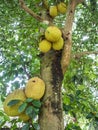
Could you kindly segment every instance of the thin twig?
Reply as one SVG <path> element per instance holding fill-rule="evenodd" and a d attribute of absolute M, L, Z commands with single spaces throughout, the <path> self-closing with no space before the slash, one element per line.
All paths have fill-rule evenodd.
<path fill-rule="evenodd" d="M 39 21 L 42 22 L 44 21 L 44 19 L 35 13 L 30 9 L 26 6 L 23 0 L 19 0 L 19 1 L 21 8 L 22 8 L 33 17 Z"/>
<path fill-rule="evenodd" d="M 87 51 L 78 53 L 72 55 L 72 57 L 78 59 L 85 55 L 89 55 L 93 54 L 98 55 L 98 51 Z"/>

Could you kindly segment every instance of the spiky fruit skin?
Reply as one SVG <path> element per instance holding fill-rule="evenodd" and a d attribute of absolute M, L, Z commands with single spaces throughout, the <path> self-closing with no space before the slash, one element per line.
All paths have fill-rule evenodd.
<path fill-rule="evenodd" d="M 29 116 L 24 113 L 23 113 L 19 115 L 19 119 L 20 119 L 24 122 L 28 121 L 30 118 Z"/>
<path fill-rule="evenodd" d="M 45 84 L 43 80 L 37 77 L 33 77 L 35 78 L 32 78 L 29 80 L 28 81 L 25 88 L 25 93 L 28 98 L 32 98 L 36 100 L 37 100 L 41 99 L 44 94 L 45 90 Z"/>
<path fill-rule="evenodd" d="M 43 40 L 39 43 L 39 47 L 40 51 L 44 53 L 48 52 L 51 48 L 51 43 L 45 39 Z"/>
<path fill-rule="evenodd" d="M 66 12 L 66 4 L 62 2 L 60 2 L 57 6 L 58 13 L 59 11 L 61 14 L 65 14 Z"/>
<path fill-rule="evenodd" d="M 53 42 L 54 42 L 58 41 L 62 34 L 60 30 L 60 29 L 55 26 L 50 26 L 46 29 L 45 33 L 45 37 L 48 41 Z"/>
<path fill-rule="evenodd" d="M 53 46 L 52 46 L 54 50 L 61 50 L 63 48 L 64 42 L 63 38 L 61 37 L 58 41 L 53 43 Z"/>
<path fill-rule="evenodd" d="M 57 16 L 57 6 L 50 6 L 49 11 L 50 16 L 54 18 L 55 17 Z"/>
<path fill-rule="evenodd" d="M 18 111 L 19 106 L 21 105 L 26 98 L 25 94 L 23 89 L 17 89 L 15 90 L 7 96 L 3 104 L 3 108 L 5 113 L 9 116 L 13 116 L 11 117 L 16 116 L 20 114 Z M 15 100 L 19 99 L 20 101 L 18 103 L 12 106 L 8 106 L 8 103 L 12 100 L 13 100 L 17 99 Z"/>

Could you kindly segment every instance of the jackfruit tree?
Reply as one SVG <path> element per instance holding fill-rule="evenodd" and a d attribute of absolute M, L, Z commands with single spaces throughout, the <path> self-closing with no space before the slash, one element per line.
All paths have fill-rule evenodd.
<path fill-rule="evenodd" d="M 19 122 L 23 130 L 88 130 L 86 129 L 93 130 L 91 129 L 97 130 L 98 126 L 98 17 L 98 7 L 97 9 L 98 2 L 97 0 L 93 2 L 90 0 L 42 0 L 12 0 L 14 1 L 6 0 L 1 0 L 0 3 L 0 44 L 0 98 L 1 102 L 0 115 L 0 128 L 19 129 Z M 28 109 L 26 114 L 23 110 L 29 105 Z M 8 122 L 12 125 L 7 126 L 6 122 Z M 29 119 L 32 115 L 32 120 Z M 37 113 L 35 118 L 35 113 Z M 8 117 L 12 116 L 13 118 Z"/>

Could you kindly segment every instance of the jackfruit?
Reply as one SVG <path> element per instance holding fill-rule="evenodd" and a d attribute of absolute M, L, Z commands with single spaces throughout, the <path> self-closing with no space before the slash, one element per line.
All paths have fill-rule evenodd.
<path fill-rule="evenodd" d="M 64 42 L 63 38 L 61 37 L 58 41 L 53 43 L 53 46 L 52 46 L 54 50 L 61 50 L 63 48 Z"/>
<path fill-rule="evenodd" d="M 50 16 L 54 18 L 55 17 L 57 16 L 57 6 L 50 6 L 49 11 Z"/>
<path fill-rule="evenodd" d="M 9 116 L 16 116 L 20 114 L 18 111 L 18 108 L 23 102 L 26 98 L 25 94 L 23 89 L 17 89 L 15 90 L 7 96 L 3 104 L 3 108 L 5 113 Z M 8 105 L 8 103 L 12 100 L 20 100 L 18 103 L 11 106 Z"/>
<path fill-rule="evenodd" d="M 61 36 L 62 33 L 61 33 L 60 29 L 55 26 L 50 26 L 46 29 L 45 33 L 45 37 L 48 41 L 53 42 L 54 42 L 58 41 Z"/>
<path fill-rule="evenodd" d="M 39 43 L 39 47 L 40 51 L 44 53 L 48 52 L 51 48 L 51 43 L 45 39 L 43 40 Z"/>
<path fill-rule="evenodd" d="M 60 2 L 57 6 L 58 13 L 59 12 L 62 14 L 66 13 L 66 4 L 62 2 Z"/>
<path fill-rule="evenodd" d="M 19 115 L 19 119 L 23 120 L 25 122 L 29 120 L 30 118 L 27 114 L 23 113 Z"/>
<path fill-rule="evenodd" d="M 36 77 L 29 79 L 26 85 L 25 89 L 25 93 L 28 98 L 32 98 L 36 100 L 37 98 L 37 100 L 41 99 L 44 94 L 45 90 L 45 84 L 43 80 L 37 77 Z"/>

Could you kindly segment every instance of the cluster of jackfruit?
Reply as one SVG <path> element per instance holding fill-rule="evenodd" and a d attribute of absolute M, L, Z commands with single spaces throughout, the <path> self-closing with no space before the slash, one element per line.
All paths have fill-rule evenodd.
<path fill-rule="evenodd" d="M 40 100 L 43 96 L 45 91 L 45 84 L 43 80 L 37 77 L 36 77 L 29 79 L 26 85 L 25 89 L 17 89 L 12 92 L 13 93 L 8 94 L 8 95 L 5 100 L 3 104 L 3 108 L 5 113 L 9 116 L 13 117 L 17 116 L 16 117 L 18 116 L 21 120 L 26 121 L 27 121 L 31 118 L 24 112 L 20 113 L 19 110 L 18 111 L 20 105 L 24 103 L 23 102 L 28 98 L 31 98 L 36 100 Z M 13 100 L 19 100 L 19 102 L 15 103 L 17 104 L 11 105 L 7 105 Z"/>
<path fill-rule="evenodd" d="M 60 4 L 54 5 L 49 7 L 49 15 L 53 18 L 57 16 L 59 14 L 57 13 L 65 14 L 66 12 L 66 4 L 63 2 L 58 3 Z"/>
<path fill-rule="evenodd" d="M 42 40 L 39 44 L 39 48 L 41 52 L 45 53 L 49 51 L 50 49 L 51 51 L 51 48 L 55 50 L 61 50 L 63 47 L 64 41 L 62 37 L 62 33 L 60 29 L 55 26 L 49 26 L 45 31 L 45 39 Z"/>

